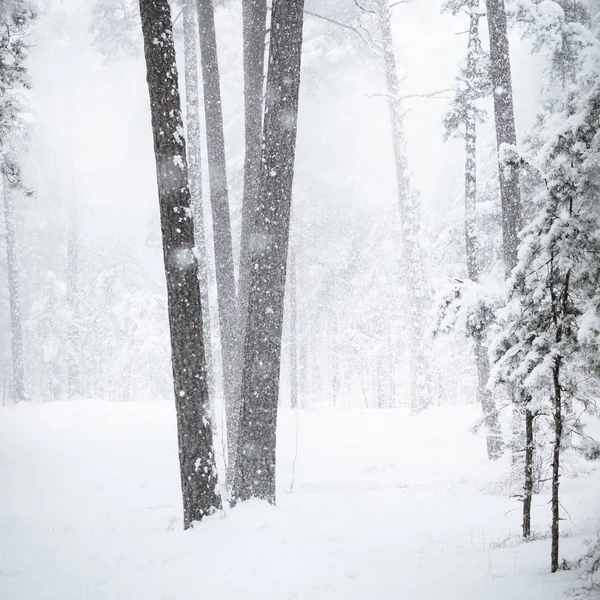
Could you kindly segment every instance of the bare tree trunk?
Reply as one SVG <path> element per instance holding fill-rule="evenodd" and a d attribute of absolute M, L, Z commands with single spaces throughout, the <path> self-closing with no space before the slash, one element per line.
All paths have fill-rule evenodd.
<path fill-rule="evenodd" d="M 492 82 L 498 163 L 502 221 L 503 248 L 505 272 L 507 278 L 517 263 L 517 257 L 519 241 L 518 234 L 522 226 L 522 213 L 519 180 L 517 170 L 505 167 L 502 158 L 502 144 L 516 145 L 516 138 L 512 86 L 512 81 L 506 12 L 504 0 L 485 0 L 486 4 L 490 51 L 490 73 Z M 520 459 L 524 443 L 523 419 L 527 420 L 527 411 L 523 403 L 525 393 L 512 384 L 508 390 L 513 406 L 512 470 L 520 470 Z M 525 447 L 525 473 L 529 468 L 527 461 L 527 450 Z"/>
<path fill-rule="evenodd" d="M 292 409 L 296 409 L 298 405 L 298 370 L 297 315 L 297 287 L 296 264 L 296 254 L 292 245 L 289 254 L 290 268 L 289 284 L 290 329 L 290 404 Z"/>
<path fill-rule="evenodd" d="M 5 227 L 8 283 L 8 292 L 10 309 L 11 331 L 12 371 L 14 403 L 26 400 L 25 390 L 23 344 L 23 332 L 21 318 L 21 309 L 19 275 L 17 252 L 16 227 L 15 215 L 13 211 L 13 202 L 8 180 L 4 176 L 3 181 L 4 207 L 5 211 Z"/>
<path fill-rule="evenodd" d="M 522 212 L 518 174 L 516 170 L 505 168 L 501 160 L 502 144 L 516 145 L 516 133 L 514 116 L 511 69 L 505 5 L 504 0 L 486 0 L 490 47 L 490 71 L 492 82 L 497 146 L 499 155 L 499 176 L 502 216 L 502 224 L 505 270 L 508 277 L 517 262 L 518 234 L 522 226 Z"/>
<path fill-rule="evenodd" d="M 228 488 L 233 485 L 237 455 L 237 443 L 241 405 L 242 374 L 243 366 L 243 344 L 247 319 L 253 238 L 255 234 L 254 223 L 260 188 L 263 107 L 264 67 L 267 9 L 266 0 L 242 0 L 243 26 L 243 37 L 245 144 L 244 181 L 238 286 L 238 312 L 236 352 L 234 361 L 235 377 L 235 387 L 232 409 L 228 415 L 228 467 L 227 472 Z"/>
<path fill-rule="evenodd" d="M 72 398 L 81 395 L 80 363 L 81 357 L 79 350 L 79 332 L 78 328 L 79 312 L 78 265 L 79 257 L 77 206 L 74 194 L 71 189 L 70 194 L 68 212 L 67 273 L 67 294 L 69 315 L 68 330 L 68 396 Z"/>
<path fill-rule="evenodd" d="M 194 236 L 195 246 L 197 251 L 200 293 L 203 313 L 202 318 L 208 389 L 211 406 L 211 414 L 214 414 L 215 392 L 215 384 L 214 367 L 212 353 L 212 343 L 209 298 L 209 282 L 202 196 L 201 136 L 200 131 L 198 63 L 197 58 L 197 29 L 195 0 L 185 0 L 183 8 L 183 21 L 185 68 L 186 112 L 188 169 L 192 211 L 194 224 Z"/>
<path fill-rule="evenodd" d="M 299 404 L 300 408 L 307 408 L 309 403 L 308 400 L 311 392 L 308 368 L 308 357 L 307 346 L 305 337 L 298 338 L 299 370 Z"/>
<path fill-rule="evenodd" d="M 236 436 L 229 431 L 236 419 L 235 400 L 235 355 L 238 341 L 237 322 L 237 306 L 233 256 L 231 224 L 229 204 L 221 95 L 213 0 L 197 0 L 200 47 L 203 82 L 210 194 L 213 220 L 215 262 L 223 376 L 223 388 L 228 438 Z"/>
<path fill-rule="evenodd" d="M 189 191 L 185 141 L 181 134 L 183 127 L 169 0 L 140 0 L 140 8 L 151 110 L 167 291 L 172 357 L 172 365 L 178 429 L 179 452 L 185 529 L 221 507 L 221 500 L 216 491 L 217 477 L 214 459 L 213 437 L 209 414 L 209 406 L 203 338 L 201 297 L 198 282 L 198 265 L 194 250 L 195 243 Z"/>
<path fill-rule="evenodd" d="M 261 202 L 257 208 L 255 221 L 256 243 L 252 245 L 252 273 L 249 292 L 248 315 L 244 345 L 244 364 L 242 386 L 242 400 L 238 452 L 233 495 L 234 500 L 245 500 L 256 496 L 274 503 L 276 498 L 275 474 L 276 454 L 276 435 L 283 313 L 297 126 L 301 57 L 304 0 L 292 2 L 277 1 L 272 8 L 271 37 L 267 82 L 260 190 Z"/>
<path fill-rule="evenodd" d="M 423 305 L 419 287 L 420 264 L 421 260 L 418 239 L 419 222 L 414 209 L 414 199 L 411 193 L 405 146 L 402 104 L 399 92 L 399 82 L 391 28 L 389 0 L 378 0 L 379 27 L 382 34 L 384 67 L 390 117 L 400 217 L 402 229 L 403 262 L 406 268 L 408 295 L 408 309 L 406 313 L 406 323 L 410 341 L 410 354 L 411 410 L 414 414 L 426 408 L 432 403 L 428 387 L 429 373 L 428 361 L 424 345 L 424 330 Z"/>
<path fill-rule="evenodd" d="M 551 500 L 552 510 L 551 541 L 551 573 L 557 572 L 559 565 L 559 537 L 560 533 L 559 528 L 560 516 L 559 487 L 560 465 L 560 450 L 563 426 L 562 417 L 562 390 L 560 382 L 560 376 L 561 360 L 559 356 L 554 360 L 553 371 L 554 403 L 554 418 L 555 437 L 553 447 L 552 478 L 552 496 Z"/>
<path fill-rule="evenodd" d="M 330 340 L 329 347 L 331 359 L 330 361 L 332 373 L 332 387 L 333 407 L 336 408 L 338 403 L 340 381 L 341 379 L 339 375 L 340 365 L 337 342 L 338 332 L 338 320 L 335 311 L 332 311 L 330 318 Z"/>
<path fill-rule="evenodd" d="M 533 470 L 534 448 L 534 430 L 533 432 L 534 417 L 533 413 L 527 408 L 525 408 L 525 475 L 523 501 L 523 509 L 522 530 L 524 539 L 530 538 L 531 532 L 531 511 L 533 491 Z"/>

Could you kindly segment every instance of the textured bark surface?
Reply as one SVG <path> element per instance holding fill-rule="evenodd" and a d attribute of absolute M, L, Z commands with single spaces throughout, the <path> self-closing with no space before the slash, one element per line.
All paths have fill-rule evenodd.
<path fill-rule="evenodd" d="M 19 274 L 17 254 L 16 227 L 12 196 L 8 181 L 4 177 L 3 182 L 4 208 L 7 263 L 8 292 L 11 324 L 11 341 L 13 392 L 13 399 L 15 403 L 25 400 L 25 390 L 23 352 L 23 334 L 21 316 L 21 308 Z"/>
<path fill-rule="evenodd" d="M 493 87 L 494 113 L 497 145 L 500 159 L 503 144 L 516 145 L 516 135 L 513 102 L 512 82 L 506 12 L 504 0 L 486 0 L 490 47 L 490 71 Z M 504 167 L 499 159 L 499 178 L 502 214 L 502 224 L 505 270 L 508 276 L 517 263 L 518 234 L 522 226 L 522 216 L 520 192 L 518 175 L 515 169 L 508 169 Z"/>
<path fill-rule="evenodd" d="M 242 215 L 242 229 L 240 259 L 240 303 L 245 302 L 244 306 L 240 307 L 240 314 L 244 322 L 246 317 L 251 258 L 250 243 L 252 237 L 260 185 L 262 134 L 263 100 L 267 6 L 265 0 L 242 0 L 243 20 L 244 103 L 245 131 L 244 188 Z"/>
<path fill-rule="evenodd" d="M 233 406 L 228 417 L 228 467 L 227 476 L 229 488 L 233 483 L 237 453 L 237 444 L 241 404 L 242 371 L 243 367 L 243 348 L 248 308 L 249 287 L 251 274 L 252 246 L 255 233 L 254 224 L 260 188 L 264 74 L 267 7 L 265 0 L 242 0 L 243 28 L 244 102 L 245 137 L 244 182 L 238 287 L 238 316 L 235 360 L 234 365 L 235 373 Z"/>
<path fill-rule="evenodd" d="M 525 475 L 523 499 L 523 509 L 522 530 L 523 538 L 526 539 L 530 537 L 531 533 L 531 510 L 533 491 L 533 469 L 534 447 L 534 433 L 533 429 L 534 419 L 534 415 L 527 407 L 525 410 Z"/>
<path fill-rule="evenodd" d="M 424 344 L 425 334 L 423 311 L 421 260 L 418 240 L 419 222 L 417 211 L 416 197 L 411 193 L 405 145 L 402 103 L 399 93 L 399 82 L 392 35 L 389 4 L 388 0 L 379 0 L 378 8 L 379 26 L 382 38 L 384 67 L 391 126 L 399 209 L 403 233 L 402 237 L 403 261 L 405 268 L 408 296 L 406 316 L 406 324 L 410 342 L 410 373 L 411 413 L 416 413 L 430 406 L 431 398 L 429 387 L 430 371 Z"/>
<path fill-rule="evenodd" d="M 188 171 L 194 229 L 195 246 L 197 251 L 199 280 L 202 308 L 202 320 L 208 388 L 212 414 L 214 413 L 215 391 L 214 365 L 212 354 L 212 344 L 210 323 L 208 260 L 206 246 L 202 198 L 201 136 L 199 104 L 199 85 L 197 51 L 197 29 L 196 0 L 185 0 L 183 8 L 183 20 L 185 71 L 186 113 Z"/>
<path fill-rule="evenodd" d="M 560 513 L 559 490 L 560 464 L 560 451 L 563 425 L 562 418 L 562 391 L 560 380 L 561 358 L 557 357 L 554 362 L 553 371 L 554 403 L 554 412 L 553 417 L 554 421 L 555 437 L 553 447 L 552 476 L 552 495 L 551 499 L 552 513 L 551 536 L 551 573 L 557 572 L 559 565 Z"/>
<path fill-rule="evenodd" d="M 212 430 L 208 414 L 209 408 L 202 326 L 202 311 L 198 277 L 198 266 L 194 251 L 194 232 L 190 201 L 185 145 L 170 10 L 168 0 L 140 0 L 140 8 L 151 111 L 163 245 L 163 252 L 167 287 L 173 375 L 177 417 L 179 454 L 185 528 L 219 508 L 221 504 L 216 490 L 217 478 L 214 460 Z"/>
<path fill-rule="evenodd" d="M 237 305 L 232 244 L 231 221 L 229 205 L 221 95 L 213 0 L 198 0 L 197 3 L 204 99 L 210 196 L 212 213 L 215 262 L 220 334 L 221 338 L 221 355 L 223 371 L 223 388 L 228 437 L 233 436 L 229 430 L 236 418 L 235 365 L 236 347 L 238 343 L 237 324 Z"/>
<path fill-rule="evenodd" d="M 255 496 L 275 503 L 275 457 L 283 314 L 297 125 L 303 22 L 303 0 L 288 2 L 279 0 L 273 5 L 264 123 L 264 144 L 262 153 L 260 199 L 255 215 L 255 241 L 252 245 L 252 273 L 249 292 L 248 317 L 244 343 L 244 362 L 242 386 L 242 400 L 238 452 L 233 494 L 234 500 L 245 500 Z"/>

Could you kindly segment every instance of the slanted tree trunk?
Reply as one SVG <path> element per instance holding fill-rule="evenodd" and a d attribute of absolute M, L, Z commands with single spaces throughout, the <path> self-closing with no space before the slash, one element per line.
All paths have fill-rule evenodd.
<path fill-rule="evenodd" d="M 428 383 L 429 379 L 429 365 L 424 343 L 424 324 L 422 292 L 420 279 L 421 261 L 418 239 L 419 223 L 415 208 L 415 199 L 411 193 L 405 145 L 402 103 L 399 93 L 399 82 L 391 26 L 389 0 L 378 0 L 378 9 L 379 27 L 382 38 L 384 67 L 391 127 L 399 208 L 402 232 L 403 263 L 405 267 L 408 293 L 408 305 L 406 313 L 406 326 L 409 333 L 410 349 L 410 403 L 412 412 L 416 413 L 431 405 L 431 400 Z"/>
<path fill-rule="evenodd" d="M 196 0 L 185 0 L 183 8 L 183 20 L 185 71 L 187 145 L 189 182 L 194 228 L 194 239 L 197 252 L 200 293 L 203 313 L 202 318 L 208 389 L 211 406 L 211 414 L 214 414 L 215 390 L 215 383 L 210 320 L 209 293 L 209 283 L 202 197 L 202 178 L 198 72 L 197 45 Z"/>
<path fill-rule="evenodd" d="M 475 0 L 471 3 L 467 62 L 467 96 L 465 110 L 465 243 L 468 278 L 475 282 L 479 282 L 479 248 L 477 236 L 477 178 L 476 147 L 477 137 L 475 107 L 476 92 L 474 88 L 476 76 L 476 58 L 480 47 L 479 34 L 479 22 L 480 16 L 477 11 L 479 0 Z M 487 430 L 487 452 L 490 459 L 498 459 L 503 454 L 503 445 L 498 417 L 492 395 L 487 386 L 490 374 L 490 367 L 486 349 L 482 339 L 478 336 L 474 341 L 474 350 L 478 381 L 477 386 L 477 398 L 482 408 Z"/>
<path fill-rule="evenodd" d="M 289 282 L 290 331 L 290 405 L 292 409 L 296 409 L 298 405 L 298 374 L 297 311 L 297 286 L 296 263 L 296 254 L 293 247 L 290 247 L 289 260 L 289 267 L 290 271 Z"/>
<path fill-rule="evenodd" d="M 140 8 L 152 121 L 165 270 L 166 275 L 174 389 L 177 415 L 180 468 L 185 529 L 221 507 L 221 502 L 216 489 L 217 477 L 214 459 L 213 436 L 210 420 L 202 323 L 202 309 L 198 278 L 198 265 L 194 250 L 195 243 L 189 191 L 185 140 L 182 135 L 183 127 L 169 0 L 140 0 Z"/>
<path fill-rule="evenodd" d="M 246 500 L 254 496 L 274 503 L 276 498 L 275 477 L 276 453 L 276 434 L 283 313 L 297 126 L 302 39 L 304 1 L 287 2 L 277 0 L 272 8 L 271 33 L 264 122 L 264 142 L 261 161 L 260 202 L 256 210 L 254 228 L 257 243 L 252 245 L 252 272 L 249 292 L 248 315 L 244 344 L 244 362 L 242 386 L 242 401 L 237 460 L 233 494 L 234 500 Z"/>
<path fill-rule="evenodd" d="M 490 50 L 490 74 L 492 79 L 496 137 L 499 156 L 499 179 L 502 214 L 502 227 L 505 270 L 508 277 L 517 262 L 518 234 L 522 226 L 522 216 L 520 190 L 517 170 L 505 168 L 501 160 L 503 144 L 516 145 L 516 134 L 513 103 L 512 82 L 505 4 L 504 0 L 486 0 Z"/>
<path fill-rule="evenodd" d="M 8 287 L 11 327 L 12 376 L 13 384 L 13 401 L 17 403 L 25 400 L 24 362 L 23 349 L 23 332 L 21 318 L 20 289 L 17 250 L 15 215 L 13 209 L 13 200 L 8 180 L 5 176 L 2 181 L 3 186 L 5 225 Z"/>
<path fill-rule="evenodd" d="M 237 306 L 233 256 L 231 224 L 229 204 L 221 95 L 213 0 L 198 0 L 197 4 L 204 97 L 210 196 L 212 209 L 214 246 L 220 334 L 224 400 L 228 437 L 236 437 L 229 430 L 236 419 L 235 402 L 235 354 L 238 341 L 237 322 Z"/>
<path fill-rule="evenodd" d="M 251 250 L 254 234 L 254 224 L 260 186 L 263 103 L 265 42 L 266 34 L 267 6 L 266 0 L 242 0 L 243 28 L 244 99 L 245 137 L 244 181 L 238 286 L 238 302 L 237 345 L 234 363 L 235 375 L 235 385 L 232 409 L 228 415 L 228 467 L 227 472 L 228 488 L 233 484 L 237 454 L 237 443 L 241 405 L 242 372 L 243 368 L 243 350 L 247 317 L 252 254 Z"/>

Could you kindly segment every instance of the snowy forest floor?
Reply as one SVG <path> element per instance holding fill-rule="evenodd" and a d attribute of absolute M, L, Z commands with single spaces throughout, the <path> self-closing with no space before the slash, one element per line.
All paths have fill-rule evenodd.
<path fill-rule="evenodd" d="M 279 433 L 279 503 L 276 508 L 255 501 L 212 517 L 190 532 L 182 532 L 174 408 L 170 403 L 106 403 L 89 401 L 0 409 L 0 598 L 4 600 L 186 600 L 206 598 L 225 600 L 350 599 L 471 600 L 550 600 L 575 597 L 581 583 L 573 570 L 549 575 L 549 539 L 522 544 L 518 539 L 521 504 L 506 493 L 507 458 L 491 465 L 485 457 L 485 439 L 470 430 L 480 411 L 474 406 L 432 409 L 412 419 L 402 410 L 343 411 L 317 410 L 300 413 L 299 445 L 293 493 L 289 492 L 295 446 L 295 415 L 283 411 Z M 583 463 L 578 478 L 565 473 L 561 483 L 562 503 L 568 514 L 561 527 L 569 535 L 562 540 L 561 556 L 571 561 L 583 554 L 585 541 L 595 538 L 600 512 L 600 472 Z M 546 534 L 551 517 L 546 492 L 534 498 L 534 530 Z"/>

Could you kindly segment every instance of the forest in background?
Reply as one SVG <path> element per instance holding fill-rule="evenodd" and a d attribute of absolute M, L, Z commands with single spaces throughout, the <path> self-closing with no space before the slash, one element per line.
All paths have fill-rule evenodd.
<path fill-rule="evenodd" d="M 552 572 L 559 570 L 560 460 L 571 453 L 597 460 L 600 446 L 586 431 L 586 421 L 597 416 L 600 325 L 600 210 L 600 54 L 598 5 L 580 0 L 514 0 L 426 2 L 349 1 L 260 3 L 139 1 L 9 1 L 3 7 L 0 114 L 6 262 L 0 264 L 8 283 L 2 296 L 0 362 L 3 405 L 71 399 L 155 400 L 175 397 L 179 422 L 185 527 L 221 506 L 211 478 L 216 477 L 212 428 L 227 440 L 227 493 L 232 502 L 257 497 L 275 502 L 275 435 L 278 403 L 296 409 L 409 407 L 413 415 L 432 407 L 480 403 L 490 461 L 510 452 L 511 492 L 523 501 L 522 537 L 531 538 L 531 500 L 549 481 L 552 492 Z M 199 475 L 205 492 L 193 486 L 190 473 Z M 160 222 L 154 189 L 158 180 Z"/>

